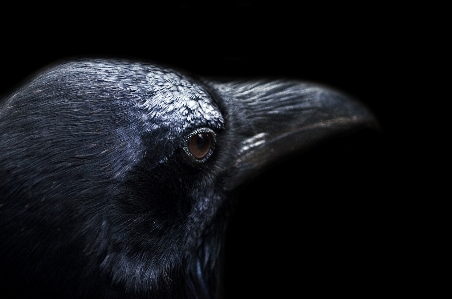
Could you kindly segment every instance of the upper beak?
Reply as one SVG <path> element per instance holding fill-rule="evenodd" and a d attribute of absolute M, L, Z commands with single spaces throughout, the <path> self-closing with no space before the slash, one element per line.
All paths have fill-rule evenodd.
<path fill-rule="evenodd" d="M 221 95 L 226 111 L 226 117 L 235 141 L 237 142 L 231 163 L 226 184 L 226 189 L 231 190 L 262 171 L 263 168 L 274 162 L 306 150 L 322 141 L 341 134 L 369 127 L 379 128 L 378 121 L 368 108 L 360 102 L 333 89 L 321 85 L 289 80 L 260 80 L 220 81 L 207 81 L 215 92 Z"/>

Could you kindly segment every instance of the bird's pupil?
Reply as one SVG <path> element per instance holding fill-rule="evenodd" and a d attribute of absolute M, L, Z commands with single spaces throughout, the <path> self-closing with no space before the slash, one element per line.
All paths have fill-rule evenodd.
<path fill-rule="evenodd" d="M 198 148 L 201 150 L 205 148 L 208 142 L 208 140 L 207 140 L 209 136 L 206 134 L 198 134 L 197 143 Z"/>

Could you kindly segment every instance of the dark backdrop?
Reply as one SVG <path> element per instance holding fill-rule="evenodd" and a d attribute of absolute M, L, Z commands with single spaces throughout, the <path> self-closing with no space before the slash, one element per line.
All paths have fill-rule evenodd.
<path fill-rule="evenodd" d="M 161 5 L 136 6 L 111 2 L 111 7 L 96 7 L 74 3 L 63 7 L 25 7 L 3 10 L 1 55 L 2 93 L 6 92 L 37 70 L 60 59 L 83 56 L 138 58 L 173 65 L 204 76 L 260 76 L 287 77 L 318 82 L 338 89 L 362 101 L 375 113 L 381 124 L 381 132 L 366 131 L 330 142 L 291 161 L 280 163 L 248 185 L 243 194 L 228 235 L 225 290 L 226 298 L 258 298 L 264 295 L 301 296 L 313 292 L 317 294 L 385 294 L 395 286 L 400 290 L 401 280 L 407 268 L 406 248 L 402 247 L 409 226 L 402 221 L 403 210 L 400 176 L 404 170 L 399 158 L 404 156 L 399 146 L 403 130 L 398 119 L 407 100 L 402 94 L 399 76 L 406 63 L 403 30 L 396 25 L 398 12 L 389 7 L 329 5 L 300 3 L 294 7 L 285 3 L 259 4 L 250 1 L 203 5 L 191 3 L 173 2 Z"/>

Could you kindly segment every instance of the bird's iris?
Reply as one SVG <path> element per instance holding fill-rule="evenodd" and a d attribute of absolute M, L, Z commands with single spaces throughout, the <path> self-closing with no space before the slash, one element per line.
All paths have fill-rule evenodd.
<path fill-rule="evenodd" d="M 189 134 L 186 138 L 183 147 L 184 151 L 189 158 L 193 161 L 198 162 L 204 162 L 212 154 L 215 144 L 215 133 L 211 129 L 207 128 L 202 128 L 194 131 Z"/>

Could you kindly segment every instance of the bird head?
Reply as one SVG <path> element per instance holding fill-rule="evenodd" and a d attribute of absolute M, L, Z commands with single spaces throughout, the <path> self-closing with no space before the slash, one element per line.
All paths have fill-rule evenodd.
<path fill-rule="evenodd" d="M 10 295 L 31 296 L 38 294 L 53 298 L 207 298 L 220 297 L 218 287 L 221 277 L 221 259 L 225 233 L 234 202 L 231 197 L 236 189 L 278 161 L 300 153 L 331 137 L 376 124 L 376 119 L 363 104 L 326 86 L 294 80 L 270 79 L 217 79 L 200 77 L 172 68 L 147 62 L 113 59 L 77 59 L 58 63 L 42 70 L 0 102 L 0 216 L 0 247 L 1 285 Z"/>

